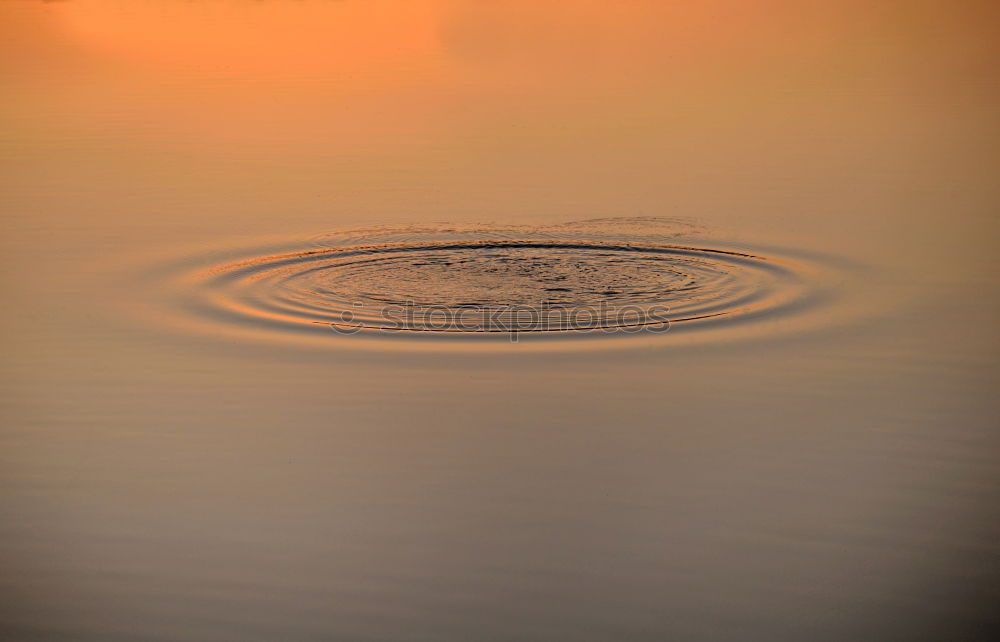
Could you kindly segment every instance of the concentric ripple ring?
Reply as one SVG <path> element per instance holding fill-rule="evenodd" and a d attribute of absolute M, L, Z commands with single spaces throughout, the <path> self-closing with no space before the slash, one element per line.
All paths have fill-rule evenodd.
<path fill-rule="evenodd" d="M 250 333 L 260 338 L 316 336 L 467 338 L 513 335 L 520 337 L 618 337 L 724 329 L 743 331 L 773 321 L 786 328 L 830 297 L 817 261 L 773 251 L 755 252 L 711 242 L 679 241 L 664 235 L 621 235 L 540 230 L 447 229 L 366 232 L 270 245 L 264 249 L 238 248 L 173 264 L 155 278 L 167 278 L 173 289 L 173 308 L 189 327 L 232 335 Z M 707 333 L 724 339 L 724 331 Z"/>

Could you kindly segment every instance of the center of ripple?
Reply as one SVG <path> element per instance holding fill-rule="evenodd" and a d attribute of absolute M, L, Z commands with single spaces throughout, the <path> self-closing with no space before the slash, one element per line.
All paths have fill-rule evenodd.
<path fill-rule="evenodd" d="M 390 255 L 341 266 L 334 265 L 315 275 L 317 293 L 324 295 L 351 293 L 369 300 L 402 305 L 439 306 L 525 306 L 538 304 L 591 305 L 607 302 L 657 300 L 674 291 L 697 287 L 694 263 L 666 260 L 660 256 L 586 249 L 493 246 L 481 248 L 417 249 L 398 255 Z"/>

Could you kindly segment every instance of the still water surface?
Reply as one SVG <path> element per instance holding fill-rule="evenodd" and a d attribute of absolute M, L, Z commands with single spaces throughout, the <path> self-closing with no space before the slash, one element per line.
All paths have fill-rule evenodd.
<path fill-rule="evenodd" d="M 997 9 L 989 2 L 590 2 L 123 0 L 0 3 L 4 337 L 0 457 L 0 640 L 850 640 L 979 639 L 998 625 L 1000 562 L 997 301 Z M 547 323 L 531 332 L 489 332 L 491 320 L 524 305 L 541 306 Z M 669 330 L 607 332 L 625 310 L 668 310 Z M 385 308 L 435 313 L 404 332 L 380 330 L 400 316 Z M 567 326 L 565 311 L 596 310 L 589 327 Z M 439 315 L 460 312 L 460 332 L 440 332 Z"/>

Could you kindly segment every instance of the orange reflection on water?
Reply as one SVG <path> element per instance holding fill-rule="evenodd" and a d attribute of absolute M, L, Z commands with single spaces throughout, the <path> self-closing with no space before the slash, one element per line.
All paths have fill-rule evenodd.
<path fill-rule="evenodd" d="M 437 13 L 434 3 L 332 2 L 328 0 L 304 0 L 296 2 L 248 2 L 232 1 L 192 3 L 184 2 L 124 2 L 85 0 L 60 5 L 59 16 L 66 28 L 89 46 L 144 64 L 156 64 L 238 79 L 274 79 L 322 74 L 343 74 L 346 82 L 365 80 L 356 75 L 359 70 L 392 69 L 398 71 L 413 67 L 414 62 L 427 57 L 436 47 L 435 28 Z"/>
<path fill-rule="evenodd" d="M 78 0 L 52 3 L 4 3 L 6 66 L 22 68 L 8 103 L 17 136 L 56 140 L 72 153 L 35 158 L 50 177 L 52 163 L 65 161 L 73 170 L 60 176 L 89 188 L 106 182 L 86 174 L 92 166 L 114 176 L 132 176 L 147 194 L 206 194 L 211 206 L 239 211 L 242 221 L 255 208 L 266 223 L 274 211 L 313 211 L 324 226 L 330 211 L 376 211 L 380 217 L 453 219 L 457 216 L 579 216 L 647 213 L 721 216 L 728 225 L 825 206 L 838 217 L 862 208 L 832 206 L 831 194 L 867 194 L 877 202 L 870 209 L 896 212 L 909 223 L 925 205 L 908 189 L 912 176 L 930 176 L 972 196 L 991 179 L 995 119 L 986 107 L 998 96 L 991 72 L 1000 56 L 995 38 L 985 37 L 997 9 L 978 2 L 915 9 L 907 2 L 659 1 L 600 2 L 415 0 L 411 1 Z M 73 154 L 90 159 L 98 148 L 101 164 L 77 163 Z M 119 218 L 101 202 L 98 215 Z"/>
<path fill-rule="evenodd" d="M 666 131 L 682 145 L 693 130 L 708 127 L 734 80 L 759 67 L 794 70 L 801 55 L 815 55 L 829 45 L 827 13 L 821 6 L 787 16 L 779 2 L 635 2 L 622 9 L 598 1 L 485 3 L 432 0 L 417 2 L 304 0 L 295 2 L 179 1 L 76 0 L 47 7 L 57 29 L 112 71 L 107 76 L 91 79 L 82 94 L 68 99 L 87 124 L 97 120 L 108 96 L 115 96 L 123 122 L 133 121 L 132 134 L 211 152 L 205 141 L 256 147 L 256 152 L 317 155 L 348 149 L 356 158 L 379 148 L 405 153 L 415 145 L 466 145 L 474 138 L 506 157 L 505 140 L 558 138 L 556 145 L 578 145 L 553 128 L 553 120 L 589 128 L 596 144 L 608 148 L 622 118 L 652 136 Z M 575 151 L 560 163 L 572 168 Z M 740 91 L 762 91 L 748 82 Z M 797 58 L 780 55 L 798 48 Z M 606 99 L 618 105 L 610 112 Z"/>

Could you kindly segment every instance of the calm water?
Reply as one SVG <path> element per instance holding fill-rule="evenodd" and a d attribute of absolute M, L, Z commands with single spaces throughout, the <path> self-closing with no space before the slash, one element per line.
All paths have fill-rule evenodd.
<path fill-rule="evenodd" d="M 552 2 L 246 0 L 0 2 L 0 134 L 4 335 L 0 452 L 0 640 L 980 640 L 1000 624 L 1000 464 L 997 229 L 1000 90 L 995 3 L 870 1 Z M 521 305 L 539 315 L 526 331 Z M 443 317 L 463 324 L 443 333 Z"/>

